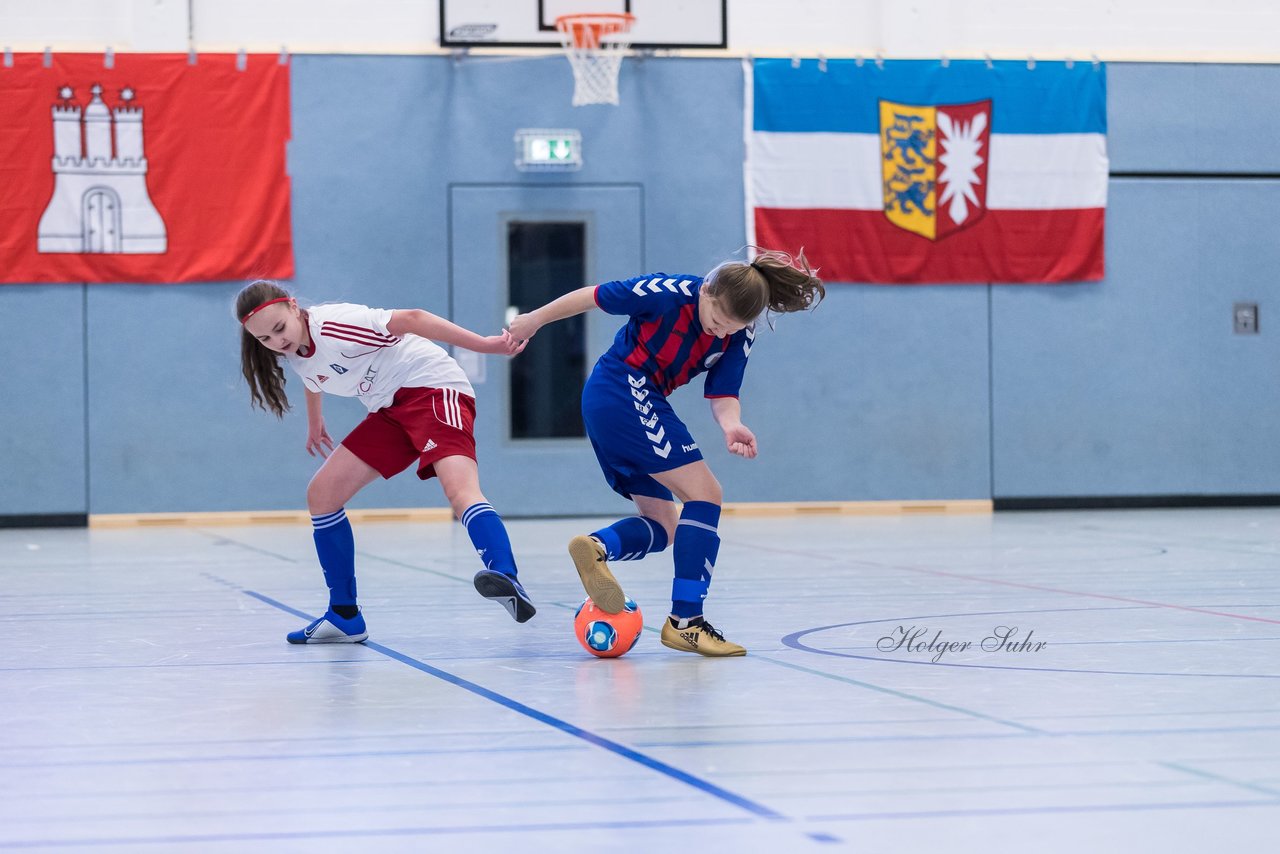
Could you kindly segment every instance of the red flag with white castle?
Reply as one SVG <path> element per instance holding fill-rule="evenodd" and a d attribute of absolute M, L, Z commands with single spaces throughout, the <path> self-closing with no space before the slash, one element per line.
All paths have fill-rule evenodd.
<path fill-rule="evenodd" d="M 199 55 L 193 64 L 186 55 L 87 55 L 16 54 L 10 67 L 0 67 L 0 283 L 75 282 L 167 283 L 292 277 L 294 269 L 291 235 L 290 186 L 284 159 L 290 130 L 289 68 L 274 55 Z"/>

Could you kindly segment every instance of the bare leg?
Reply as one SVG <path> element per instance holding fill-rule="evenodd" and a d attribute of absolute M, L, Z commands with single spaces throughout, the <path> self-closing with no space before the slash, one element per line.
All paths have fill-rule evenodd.
<path fill-rule="evenodd" d="M 679 517 L 679 513 L 674 501 L 647 496 L 633 495 L 632 498 L 640 515 L 658 522 L 665 529 L 667 536 L 667 541 L 671 542 L 674 538 Z"/>
<path fill-rule="evenodd" d="M 454 513 L 464 526 L 485 567 L 474 576 L 474 585 L 482 596 L 503 605 L 517 622 L 525 622 L 537 612 L 517 578 L 517 568 L 506 528 L 496 510 L 488 503 L 480 489 L 477 462 L 469 457 L 455 455 L 439 459 L 434 465 L 436 474 Z"/>
<path fill-rule="evenodd" d="M 720 484 L 704 461 L 700 460 L 671 470 L 650 475 L 655 480 L 672 491 L 682 502 L 699 501 L 720 505 L 722 501 L 722 490 Z"/>
<path fill-rule="evenodd" d="M 312 516 L 319 516 L 332 513 L 343 508 L 348 500 L 380 476 L 378 472 L 343 446 L 339 444 L 313 477 L 307 489 L 307 505 Z"/>
<path fill-rule="evenodd" d="M 434 465 L 436 475 L 456 517 L 461 519 L 467 509 L 476 504 L 486 501 L 479 484 L 478 466 L 475 460 L 460 454 L 439 459 Z"/>

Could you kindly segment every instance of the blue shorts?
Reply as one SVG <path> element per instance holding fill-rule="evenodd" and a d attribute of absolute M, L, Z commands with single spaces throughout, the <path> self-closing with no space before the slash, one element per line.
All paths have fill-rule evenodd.
<path fill-rule="evenodd" d="M 582 413 L 587 433 L 605 477 L 611 488 L 627 499 L 637 494 L 672 501 L 672 493 L 650 476 L 704 459 L 687 428 L 677 416 L 662 392 L 654 388 L 642 373 L 619 361 L 606 356 L 599 361 L 583 388 Z"/>

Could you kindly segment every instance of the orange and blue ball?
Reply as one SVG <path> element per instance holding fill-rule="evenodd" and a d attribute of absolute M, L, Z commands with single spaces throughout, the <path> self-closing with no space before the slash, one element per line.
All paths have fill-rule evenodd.
<path fill-rule="evenodd" d="M 637 604 L 631 599 L 626 599 L 623 611 L 616 614 L 610 614 L 598 608 L 589 597 L 578 608 L 574 618 L 575 634 L 581 645 L 591 654 L 603 658 L 618 657 L 633 649 L 643 630 L 643 616 Z"/>

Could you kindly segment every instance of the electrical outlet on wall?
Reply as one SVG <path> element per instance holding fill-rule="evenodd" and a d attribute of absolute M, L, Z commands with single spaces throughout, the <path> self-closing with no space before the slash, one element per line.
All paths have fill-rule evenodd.
<path fill-rule="evenodd" d="M 1258 318 L 1258 303 L 1236 303 L 1233 308 L 1233 321 L 1235 334 L 1255 334 L 1259 333 Z"/>

